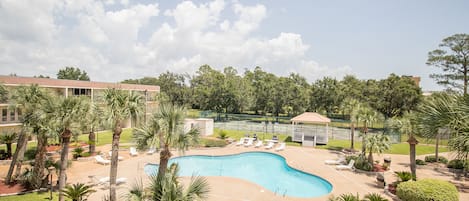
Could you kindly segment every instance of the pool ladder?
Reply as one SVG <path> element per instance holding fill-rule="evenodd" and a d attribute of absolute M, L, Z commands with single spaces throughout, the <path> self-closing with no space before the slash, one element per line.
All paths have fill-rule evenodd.
<path fill-rule="evenodd" d="M 279 193 L 281 189 L 279 188 L 281 187 L 277 187 L 275 191 L 274 190 L 274 195 L 278 195 L 276 194 Z M 287 192 L 287 189 L 284 189 L 284 191 L 282 195 L 282 197 L 286 197 L 285 196 Z"/>

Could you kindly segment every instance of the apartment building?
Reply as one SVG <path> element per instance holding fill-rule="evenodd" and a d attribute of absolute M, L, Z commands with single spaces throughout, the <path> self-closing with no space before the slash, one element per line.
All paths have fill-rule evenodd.
<path fill-rule="evenodd" d="M 145 105 L 144 112 L 146 116 L 150 115 L 157 108 L 156 96 L 160 91 L 159 86 L 144 85 L 102 82 L 86 81 L 68 80 L 41 78 L 11 76 L 6 76 L 0 75 L 0 81 L 7 89 L 12 90 L 16 87 L 36 84 L 40 87 L 47 89 L 48 91 L 57 95 L 66 97 L 73 96 L 87 96 L 94 102 L 103 102 L 103 93 L 105 89 L 114 88 L 136 93 L 141 94 L 145 99 Z M 22 113 L 20 108 L 12 108 L 7 101 L 6 103 L 0 103 L 0 132 L 4 129 L 11 129 L 18 128 L 21 124 Z M 124 127 L 130 127 L 130 120 L 126 120 Z"/>

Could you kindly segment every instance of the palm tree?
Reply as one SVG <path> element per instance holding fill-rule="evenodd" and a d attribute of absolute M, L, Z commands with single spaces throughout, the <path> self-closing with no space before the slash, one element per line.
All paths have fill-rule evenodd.
<path fill-rule="evenodd" d="M 350 148 L 352 152 L 354 149 L 354 138 L 355 126 L 358 120 L 357 116 L 358 118 L 357 112 L 359 111 L 360 105 L 359 101 L 355 99 L 347 99 L 342 102 L 341 107 L 343 111 L 349 114 L 350 118 L 351 142 Z"/>
<path fill-rule="evenodd" d="M 435 155 L 437 162 L 438 160 L 438 148 L 439 144 L 440 134 L 445 133 L 451 129 L 452 125 L 457 124 L 457 118 L 453 118 L 456 116 L 458 103 L 457 96 L 442 93 L 440 94 L 434 94 L 430 99 L 420 106 L 419 111 L 422 115 L 419 115 L 419 123 L 421 131 L 423 136 L 429 138 L 436 138 Z"/>
<path fill-rule="evenodd" d="M 199 200 L 203 200 L 207 199 L 207 195 L 209 192 L 209 186 L 205 178 L 197 176 L 193 176 L 185 190 L 179 180 L 178 174 L 179 170 L 179 166 L 176 164 L 172 164 L 162 179 L 158 179 L 158 177 L 150 176 L 150 184 L 145 190 L 142 184 L 137 184 L 132 187 L 127 195 L 127 200 L 132 201 L 139 200 L 137 201 L 146 200 L 167 201 L 182 200 L 180 201 Z"/>
<path fill-rule="evenodd" d="M 9 92 L 6 88 L 1 82 L 0 84 L 0 103 L 6 103 L 8 99 L 9 93 Z"/>
<path fill-rule="evenodd" d="M 172 155 L 170 151 L 171 147 L 174 147 L 179 150 L 184 152 L 190 145 L 198 142 L 199 130 L 195 128 L 191 128 L 189 131 L 185 132 L 183 123 L 185 116 L 185 108 L 183 107 L 165 103 L 163 103 L 153 115 L 150 121 L 146 132 L 142 132 L 143 136 L 147 136 L 147 141 L 151 139 L 154 142 L 159 142 L 160 148 L 160 163 L 157 178 L 162 179 L 166 171 L 169 159 Z M 138 142 L 142 143 L 146 140 L 140 140 Z"/>
<path fill-rule="evenodd" d="M 55 103 L 50 109 L 49 113 L 52 114 L 51 118 L 55 121 L 55 124 L 60 132 L 61 141 L 62 145 L 61 156 L 61 162 L 59 176 L 59 189 L 64 189 L 66 182 L 66 172 L 68 161 L 69 146 L 70 140 L 72 133 L 71 129 L 76 128 L 80 126 L 80 120 L 86 116 L 88 108 L 86 104 L 85 99 L 78 97 L 60 97 L 53 101 L 49 101 Z M 64 200 L 64 194 L 61 190 L 59 193 L 59 200 L 62 201 Z"/>
<path fill-rule="evenodd" d="M 129 105 L 134 104 L 130 101 L 129 97 L 129 93 L 121 90 L 113 89 L 106 89 L 104 92 L 104 101 L 106 108 L 106 115 L 109 122 L 112 126 L 113 130 L 112 149 L 111 163 L 110 174 L 110 200 L 113 201 L 117 200 L 116 193 L 116 182 L 118 162 L 118 153 L 120 136 L 122 132 L 122 128 L 123 120 L 130 117 L 131 111 Z"/>
<path fill-rule="evenodd" d="M 415 136 L 419 131 L 418 132 L 418 127 L 417 114 L 415 113 L 406 113 L 400 118 L 393 118 L 391 123 L 393 127 L 399 129 L 402 134 L 404 134 L 408 135 L 408 139 L 407 141 L 409 144 L 410 154 L 410 167 L 413 179 L 414 178 L 416 178 L 416 145 L 419 143 Z"/>
<path fill-rule="evenodd" d="M 47 94 L 35 84 L 30 86 L 21 86 L 16 89 L 13 94 L 11 101 L 12 107 L 21 109 L 23 114 L 22 121 L 22 127 L 19 133 L 17 147 L 13 155 L 7 175 L 5 181 L 8 185 L 11 182 L 12 176 L 16 165 L 18 174 L 21 170 L 21 166 L 25 151 L 28 140 L 28 134 L 27 130 L 32 129 L 32 132 L 36 134 L 38 139 L 38 144 L 37 148 L 39 152 L 37 156 L 39 160 L 35 160 L 39 165 L 44 156 L 42 152 L 45 153 L 45 149 L 44 136 L 38 132 L 45 129 L 40 129 L 44 125 L 44 119 L 41 119 L 41 108 L 48 98 Z M 35 171 L 39 172 L 44 171 L 39 168 Z"/>
<path fill-rule="evenodd" d="M 13 132 L 7 132 L 1 135 L 0 136 L 0 143 L 2 143 L 6 144 L 7 150 L 7 158 L 11 157 L 12 153 L 12 144 L 16 141 L 17 135 L 17 133 Z"/>
<path fill-rule="evenodd" d="M 139 120 L 142 115 L 147 115 L 145 114 L 144 113 L 144 105 L 145 101 L 143 96 L 131 91 L 129 95 L 129 105 L 128 105 L 131 117 L 131 127 L 134 127 L 139 125 Z"/>
<path fill-rule="evenodd" d="M 389 136 L 382 134 L 377 134 L 373 135 L 368 135 L 366 139 L 366 148 L 367 148 L 369 152 L 368 161 L 369 163 L 373 164 L 373 152 L 380 154 L 389 149 L 390 147 L 390 141 Z"/>
<path fill-rule="evenodd" d="M 72 199 L 72 201 L 85 201 L 88 196 L 93 193 L 96 192 L 93 188 L 92 190 L 92 186 L 83 184 L 84 183 L 76 183 L 78 184 L 68 185 L 62 190 L 60 192 L 64 194 L 65 197 Z"/>
<path fill-rule="evenodd" d="M 91 154 L 95 153 L 96 143 L 96 135 L 95 131 L 101 126 L 102 126 L 104 120 L 103 117 L 104 115 L 102 110 L 96 103 L 92 102 L 88 102 L 89 104 L 87 105 L 88 111 L 85 118 L 81 119 L 83 120 L 82 126 L 84 127 L 80 130 L 83 130 L 85 132 L 89 132 L 88 139 L 89 149 L 89 153 Z"/>
<path fill-rule="evenodd" d="M 362 153 L 366 153 L 366 140 L 365 140 L 367 135 L 369 126 L 373 125 L 372 124 L 382 120 L 383 116 L 382 114 L 381 114 L 377 111 L 366 105 L 364 106 L 360 106 L 356 112 L 356 117 L 355 117 L 358 123 L 359 122 L 363 123 L 363 127 L 362 146 Z"/>

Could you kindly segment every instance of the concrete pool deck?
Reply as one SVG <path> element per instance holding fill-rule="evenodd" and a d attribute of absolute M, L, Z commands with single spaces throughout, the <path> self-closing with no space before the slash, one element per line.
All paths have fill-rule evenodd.
<path fill-rule="evenodd" d="M 303 201 L 319 201 L 325 200 L 332 195 L 338 196 L 344 193 L 350 193 L 354 194 L 358 193 L 362 196 L 373 192 L 378 193 L 392 200 L 389 196 L 384 193 L 384 189 L 377 186 L 376 176 L 352 171 L 340 171 L 336 170 L 334 165 L 325 165 L 324 161 L 328 159 L 333 159 L 338 157 L 338 153 L 333 151 L 311 148 L 287 146 L 285 150 L 278 152 L 261 148 L 237 146 L 233 144 L 223 148 L 210 148 L 192 149 L 185 152 L 185 155 L 225 155 L 253 151 L 264 151 L 278 154 L 286 158 L 287 163 L 292 167 L 321 177 L 327 180 L 333 185 L 333 189 L 331 193 L 327 195 L 315 198 L 309 198 L 305 199 L 301 198 L 285 197 L 280 193 L 272 192 L 258 185 L 245 180 L 227 177 L 206 177 L 210 186 L 209 201 L 242 201 L 267 200 L 278 201 L 282 200 Z M 137 157 L 131 157 L 128 150 L 119 151 L 119 156 L 125 157 L 124 161 L 119 161 L 118 170 L 118 177 L 127 177 L 127 183 L 118 186 L 118 196 L 120 197 L 128 192 L 128 188 L 136 181 L 141 179 L 145 185 L 148 180 L 148 176 L 144 172 L 144 167 L 146 163 L 159 163 L 159 154 L 147 155 L 146 152 L 141 152 Z M 94 159 L 86 161 L 75 161 L 68 172 L 68 183 L 74 183 L 78 182 L 91 184 L 90 176 L 95 176 L 97 179 L 109 176 L 109 165 L 103 165 L 95 163 Z M 394 171 L 409 171 L 409 157 L 406 155 L 396 155 L 384 154 L 379 156 L 375 154 L 375 160 L 383 161 L 383 157 L 388 156 L 392 158 L 391 170 L 385 173 L 386 182 L 389 183 L 395 181 Z M 449 181 L 454 181 L 453 175 L 448 172 L 437 171 L 431 168 L 417 168 L 417 174 L 418 178 L 436 178 Z M 88 200 L 101 200 L 104 195 L 108 194 L 109 189 L 102 189 L 98 185 L 95 189 L 97 192 L 92 194 Z M 469 200 L 469 191 L 466 181 L 459 182 L 466 188 L 459 191 L 460 200 Z M 110 146 L 102 146 L 97 149 L 105 153 L 110 150 Z M 187 183 L 190 178 L 182 177 L 183 183 Z M 179 155 L 178 151 L 173 151 L 174 157 Z M 425 156 L 416 156 L 421 160 Z M 447 153 L 443 153 L 442 156 L 447 156 Z M 3 172 L 1 176 L 5 176 Z"/>

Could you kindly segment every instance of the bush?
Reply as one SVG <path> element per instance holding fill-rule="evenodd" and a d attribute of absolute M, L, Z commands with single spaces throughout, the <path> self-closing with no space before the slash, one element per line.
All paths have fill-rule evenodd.
<path fill-rule="evenodd" d="M 425 158 L 425 162 L 429 162 L 432 163 L 437 162 L 436 159 L 437 158 L 433 155 L 429 156 L 426 156 Z M 446 157 L 439 156 L 438 158 L 438 162 L 445 164 L 448 162 L 448 159 L 444 158 Z"/>
<path fill-rule="evenodd" d="M 456 188 L 453 184 L 445 181 L 433 179 L 423 179 L 418 181 L 412 181 L 404 182 L 400 183 L 397 187 L 397 195 L 401 200 L 406 201 L 426 201 L 430 200 L 435 201 L 458 201 L 459 194 Z"/>
<path fill-rule="evenodd" d="M 399 182 L 405 182 L 411 180 L 416 180 L 416 178 L 413 178 L 411 172 L 405 171 L 396 171 L 395 174 L 398 179 Z"/>
<path fill-rule="evenodd" d="M 367 171 L 372 171 L 373 167 L 373 165 L 369 163 L 366 157 L 364 156 L 366 155 L 360 155 L 360 157 L 359 155 L 355 161 L 354 167 L 357 169 Z"/>
<path fill-rule="evenodd" d="M 224 139 L 227 138 L 227 132 L 223 130 L 220 130 L 218 134 L 218 135 L 220 139 Z"/>
<path fill-rule="evenodd" d="M 206 139 L 202 139 L 202 146 L 207 147 L 223 147 L 227 145 L 227 144 L 225 140 L 216 139 L 204 138 Z"/>
<path fill-rule="evenodd" d="M 31 160 L 35 159 L 36 153 L 37 152 L 36 148 L 32 149 L 29 149 L 25 151 L 24 156 L 24 161 Z"/>
<path fill-rule="evenodd" d="M 420 159 L 416 159 L 416 164 L 419 165 L 426 165 L 426 162 Z"/>
<path fill-rule="evenodd" d="M 455 159 L 450 161 L 449 161 L 447 165 L 448 168 L 459 169 L 464 169 L 464 165 L 465 166 L 464 162 L 466 161 L 463 160 Z M 469 164 L 467 164 L 465 165 L 469 165 Z"/>

